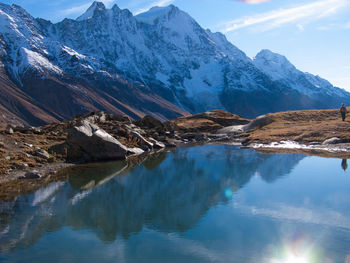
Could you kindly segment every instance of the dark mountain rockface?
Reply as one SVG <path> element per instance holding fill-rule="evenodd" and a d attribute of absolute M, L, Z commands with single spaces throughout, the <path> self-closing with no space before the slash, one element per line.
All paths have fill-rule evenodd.
<path fill-rule="evenodd" d="M 149 114 L 161 119 L 172 119 L 183 115 L 215 109 L 225 109 L 249 118 L 264 113 L 284 110 L 338 107 L 341 102 L 350 98 L 349 93 L 334 87 L 327 81 L 313 75 L 299 71 L 284 57 L 267 50 L 262 51 L 252 60 L 226 39 L 224 35 L 205 30 L 190 16 L 173 5 L 166 7 L 155 7 L 144 13 L 134 16 L 127 10 L 121 10 L 116 4 L 109 10 L 101 3 L 95 1 L 86 12 L 75 20 L 67 19 L 55 24 L 43 19 L 35 19 L 19 6 L 0 4 L 0 85 L 4 91 L 0 98 L 1 111 L 7 116 L 16 116 L 21 120 L 33 125 L 39 125 L 54 121 L 73 118 L 74 114 L 100 110 L 127 115 L 136 119 Z"/>

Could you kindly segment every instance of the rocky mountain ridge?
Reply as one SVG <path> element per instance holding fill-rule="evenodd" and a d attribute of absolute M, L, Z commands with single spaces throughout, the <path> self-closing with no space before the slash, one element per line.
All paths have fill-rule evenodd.
<path fill-rule="evenodd" d="M 75 20 L 67 19 L 55 24 L 43 19 L 35 19 L 19 6 L 0 4 L 0 65 L 1 71 L 0 88 L 7 94 L 0 104 L 19 119 L 33 125 L 40 125 L 54 121 L 70 119 L 77 113 L 85 113 L 98 110 L 127 115 L 135 119 L 150 114 L 164 120 L 174 118 L 191 113 L 201 112 L 213 109 L 223 109 L 248 117 L 254 117 L 262 113 L 296 109 L 327 108 L 338 107 L 341 102 L 350 98 L 349 93 L 334 87 L 328 82 L 319 77 L 299 71 L 286 59 L 265 49 L 252 60 L 228 41 L 223 34 L 204 30 L 191 16 L 172 5 L 165 7 L 155 7 L 144 13 L 134 16 L 128 9 L 121 10 L 116 4 L 109 10 L 100 2 L 94 2 L 89 9 Z M 1 82 L 7 78 L 11 83 Z M 18 100 L 20 92 L 23 100 Z"/>

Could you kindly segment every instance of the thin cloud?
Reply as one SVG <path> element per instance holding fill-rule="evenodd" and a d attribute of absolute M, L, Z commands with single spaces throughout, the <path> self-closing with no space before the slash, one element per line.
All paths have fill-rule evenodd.
<path fill-rule="evenodd" d="M 172 3 L 175 0 L 161 0 L 153 2 L 152 3 L 145 7 L 137 10 L 137 11 L 134 12 L 135 15 L 138 15 L 139 14 L 147 11 L 151 8 L 155 6 L 166 6 Z"/>
<path fill-rule="evenodd" d="M 221 30 L 227 33 L 233 31 L 249 27 L 260 27 L 260 31 L 266 31 L 286 24 L 295 23 L 300 24 L 311 21 L 320 19 L 325 17 L 330 16 L 335 14 L 343 8 L 350 5 L 350 0 L 319 0 L 321 1 L 316 1 L 306 4 L 290 8 L 280 9 L 256 15 L 239 19 L 234 20 L 224 23 Z"/>
<path fill-rule="evenodd" d="M 61 15 L 66 15 L 66 16 L 74 14 L 81 14 L 84 12 L 92 5 L 93 1 L 89 1 L 89 2 L 80 5 L 65 9 L 61 11 Z M 109 6 L 116 1 L 114 0 L 104 0 L 100 2 L 102 2 L 107 6 Z"/>
<path fill-rule="evenodd" d="M 88 9 L 91 4 L 92 3 L 88 3 L 84 4 L 77 6 L 65 9 L 61 11 L 61 14 L 64 15 L 68 15 L 82 13 Z"/>

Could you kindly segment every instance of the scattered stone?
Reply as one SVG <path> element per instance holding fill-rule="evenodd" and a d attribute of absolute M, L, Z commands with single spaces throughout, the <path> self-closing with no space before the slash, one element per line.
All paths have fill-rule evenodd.
<path fill-rule="evenodd" d="M 43 175 L 39 172 L 37 170 L 33 170 L 33 171 L 26 172 L 24 176 L 20 177 L 19 179 L 37 179 L 43 177 Z"/>
<path fill-rule="evenodd" d="M 150 149 L 153 148 L 153 143 L 148 141 L 141 135 L 137 132 L 135 131 L 131 131 L 130 134 L 131 136 L 136 138 L 140 140 L 141 144 L 141 146 L 145 146 Z"/>
<path fill-rule="evenodd" d="M 165 147 L 169 148 L 173 148 L 177 146 L 177 144 L 181 143 L 181 141 L 175 140 L 171 141 L 168 141 L 164 142 Z"/>
<path fill-rule="evenodd" d="M 203 142 L 207 141 L 208 138 L 206 134 L 200 133 L 199 133 L 195 135 L 194 139 L 198 142 Z"/>
<path fill-rule="evenodd" d="M 33 156 L 27 153 L 25 153 L 25 156 L 28 158 L 33 158 Z"/>
<path fill-rule="evenodd" d="M 16 126 L 15 128 L 14 126 L 14 131 L 22 133 L 28 133 L 33 132 L 32 127 L 28 126 Z"/>
<path fill-rule="evenodd" d="M 9 161 L 11 160 L 11 157 L 10 156 L 6 156 L 5 159 Z"/>
<path fill-rule="evenodd" d="M 15 167 L 17 169 L 24 170 L 28 168 L 29 167 L 28 164 L 24 163 L 20 163 L 22 164 L 16 164 Z"/>
<path fill-rule="evenodd" d="M 158 129 L 156 128 L 164 129 L 164 127 L 163 123 L 159 120 L 149 115 L 147 115 L 143 117 L 138 123 L 140 127 L 143 127 L 151 129 Z"/>
<path fill-rule="evenodd" d="M 28 131 L 30 130 L 32 133 L 37 134 L 43 134 L 43 132 L 41 128 L 37 127 L 30 127 L 29 126 Z"/>
<path fill-rule="evenodd" d="M 13 134 L 14 132 L 13 128 L 11 126 L 7 126 L 6 129 L 5 133 L 6 132 L 8 134 Z"/>
<path fill-rule="evenodd" d="M 131 124 L 131 119 L 127 116 L 118 115 L 110 114 L 109 119 L 115 121 L 127 123 Z"/>
<path fill-rule="evenodd" d="M 327 139 L 321 143 L 323 144 L 321 145 L 333 144 L 337 144 L 342 142 L 343 141 L 339 138 L 337 137 L 333 137 L 328 139 Z"/>
<path fill-rule="evenodd" d="M 90 113 L 92 114 L 84 119 L 85 120 L 89 122 L 94 124 L 97 123 L 101 123 L 105 122 L 108 118 L 108 117 L 107 113 L 106 113 L 102 111 L 98 112 L 96 112 Z"/>
<path fill-rule="evenodd" d="M 166 147 L 164 143 L 158 141 L 152 138 L 149 138 L 149 139 L 153 145 L 153 148 L 156 149 L 161 149 Z"/>
<path fill-rule="evenodd" d="M 35 147 L 35 156 L 37 156 L 43 159 L 47 159 L 46 160 L 50 158 L 50 154 L 46 151 L 38 147 Z"/>

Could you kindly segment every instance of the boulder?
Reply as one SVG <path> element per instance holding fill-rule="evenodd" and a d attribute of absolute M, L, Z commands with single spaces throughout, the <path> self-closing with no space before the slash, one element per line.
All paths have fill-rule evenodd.
<path fill-rule="evenodd" d="M 6 128 L 6 133 L 9 134 L 13 134 L 14 132 L 13 128 L 12 127 L 8 125 Z"/>
<path fill-rule="evenodd" d="M 165 129 L 165 128 L 162 122 L 159 120 L 149 115 L 147 115 L 143 117 L 138 123 L 140 127 L 145 127 L 151 129 Z"/>
<path fill-rule="evenodd" d="M 92 114 L 84 119 L 85 120 L 89 122 L 94 124 L 97 123 L 101 123 L 105 122 L 108 118 L 110 116 L 106 115 L 108 114 L 102 111 L 98 111 L 100 112 L 96 112 L 90 113 Z"/>
<path fill-rule="evenodd" d="M 152 138 L 149 139 L 153 145 L 154 150 L 155 149 L 159 149 L 164 148 L 166 147 L 164 143 L 158 141 Z"/>
<path fill-rule="evenodd" d="M 67 161 L 83 162 L 98 161 L 110 160 L 125 159 L 128 154 L 139 154 L 143 152 L 140 148 L 127 148 L 122 144 L 115 138 L 96 125 L 91 123 L 84 119 L 79 126 L 76 126 L 69 130 L 66 143 L 68 147 L 67 148 Z"/>
<path fill-rule="evenodd" d="M 152 143 L 148 141 L 141 135 L 138 132 L 134 131 L 130 131 L 130 135 L 135 138 L 136 138 L 140 141 L 140 145 L 142 146 L 146 146 L 148 149 L 152 149 L 153 147 L 153 143 Z"/>
<path fill-rule="evenodd" d="M 242 132 L 243 132 L 244 126 L 246 125 L 236 125 L 232 126 L 229 126 L 221 129 L 217 131 L 217 134 L 224 134 L 231 135 L 238 134 Z"/>
<path fill-rule="evenodd" d="M 28 164 L 24 163 L 19 163 L 21 164 L 16 164 L 16 169 L 24 170 L 28 168 L 30 166 Z"/>
<path fill-rule="evenodd" d="M 109 119 L 115 121 L 126 123 L 127 123 L 131 124 L 131 120 L 130 117 L 129 117 L 125 115 L 124 116 L 122 115 L 118 115 L 110 114 Z"/>
<path fill-rule="evenodd" d="M 256 128 L 260 128 L 269 124 L 273 122 L 272 118 L 270 116 L 266 115 L 263 115 L 259 116 L 248 124 L 243 126 L 242 129 L 244 131 L 248 131 Z"/>
<path fill-rule="evenodd" d="M 333 137 L 328 139 L 326 139 L 323 143 L 322 141 L 322 145 L 333 144 L 337 144 L 342 142 L 343 141 L 339 138 L 337 137 Z"/>
<path fill-rule="evenodd" d="M 46 151 L 38 147 L 35 147 L 35 151 L 34 155 L 46 160 L 50 158 L 50 154 Z"/>
<path fill-rule="evenodd" d="M 23 177 L 22 175 L 19 179 L 37 179 L 43 177 L 43 175 L 39 172 L 37 170 L 33 170 L 33 171 L 26 172 Z"/>

